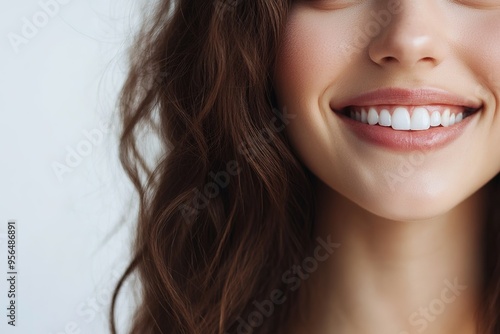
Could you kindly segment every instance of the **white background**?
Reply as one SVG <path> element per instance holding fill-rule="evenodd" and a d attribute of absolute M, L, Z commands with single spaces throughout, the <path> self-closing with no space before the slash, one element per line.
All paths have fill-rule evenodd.
<path fill-rule="evenodd" d="M 53 7 L 45 23 L 42 4 L 57 0 L 0 0 L 0 312 L 0 333 L 46 334 L 109 333 L 107 319 L 111 292 L 128 259 L 134 214 L 126 214 L 134 199 L 132 189 L 119 164 L 117 154 L 117 136 L 119 125 L 116 120 L 116 98 L 126 71 L 127 47 L 139 16 L 138 0 L 60 0 L 59 8 Z M 13 219 L 17 222 L 17 268 L 16 328 L 7 324 L 7 247 L 6 232 L 7 222 Z M 133 296 L 126 291 L 120 298 L 119 327 L 124 328 Z M 38 18 L 38 31 L 25 34 L 28 38 L 17 47 L 9 40 L 14 34 L 23 39 L 24 18 L 31 23 Z M 55 167 L 66 168 L 56 172 Z"/>

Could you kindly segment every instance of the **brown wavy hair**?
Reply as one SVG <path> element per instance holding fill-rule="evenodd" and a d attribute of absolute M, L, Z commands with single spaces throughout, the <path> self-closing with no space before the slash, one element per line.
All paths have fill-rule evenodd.
<path fill-rule="evenodd" d="M 286 125 L 286 106 L 278 106 L 274 92 L 272 76 L 281 37 L 292 0 L 161 0 L 145 8 L 145 20 L 130 49 L 130 69 L 119 100 L 122 129 L 119 151 L 121 163 L 138 192 L 139 206 L 132 260 L 115 287 L 110 312 L 110 330 L 116 334 L 114 314 L 117 297 L 127 278 L 136 273 L 141 285 L 141 302 L 134 315 L 129 333 L 213 334 L 236 333 L 237 325 L 256 309 L 255 302 L 265 300 L 278 288 L 287 300 L 248 333 L 279 333 L 289 317 L 297 295 L 283 283 L 282 275 L 295 264 L 300 263 L 312 250 L 312 226 L 314 219 L 314 177 L 295 155 L 283 129 Z M 500 212 L 494 209 L 500 189 L 498 177 L 490 182 L 492 200 L 485 239 L 486 283 L 481 333 L 500 333 L 500 223 Z M 146 134 L 159 139 L 159 155 L 149 161 L 151 142 L 143 139 Z"/>

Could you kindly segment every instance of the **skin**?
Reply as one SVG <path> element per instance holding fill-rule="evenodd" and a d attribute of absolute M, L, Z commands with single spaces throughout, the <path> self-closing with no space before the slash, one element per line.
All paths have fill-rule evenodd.
<path fill-rule="evenodd" d="M 296 116 L 285 129 L 296 154 L 318 179 L 317 193 L 318 203 L 314 235 L 324 239 L 328 237 L 342 245 L 304 281 L 295 315 L 287 328 L 286 333 L 330 333 L 355 334 L 381 333 L 472 334 L 477 321 L 473 314 L 480 303 L 481 275 L 480 260 L 482 256 L 480 238 L 483 225 L 485 186 L 500 170 L 500 153 L 495 143 L 500 143 L 500 118 L 499 114 L 500 76 L 500 1 L 496 0 L 386 0 L 315 0 L 293 2 L 274 75 L 274 86 L 280 106 Z M 398 152 L 360 140 L 351 133 L 330 107 L 331 101 L 341 101 L 375 89 L 384 87 L 415 88 L 437 88 L 481 102 L 484 107 L 473 119 L 459 138 L 443 148 L 414 152 Z M 370 13 L 397 7 L 389 23 L 382 25 L 378 34 L 371 34 L 364 45 L 353 46 L 354 41 L 373 18 Z M 425 308 L 438 305 L 442 290 L 455 279 L 466 288 L 437 315 L 426 314 Z"/>

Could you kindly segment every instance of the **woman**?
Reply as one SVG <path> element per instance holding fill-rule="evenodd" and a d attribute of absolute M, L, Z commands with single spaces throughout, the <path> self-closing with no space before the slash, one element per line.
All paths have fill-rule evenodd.
<path fill-rule="evenodd" d="M 131 69 L 120 99 L 123 130 L 120 149 L 122 162 L 141 197 L 133 260 L 115 290 L 111 315 L 119 288 L 130 274 L 136 272 L 142 284 L 142 298 L 129 333 L 337 333 L 350 334 L 381 333 L 500 334 L 500 216 L 495 204 L 499 191 L 500 154 L 495 143 L 500 142 L 500 46 L 500 2 L 496 0 L 365 0 L 164 1 L 153 9 L 137 37 L 132 54 Z M 155 129 L 163 146 L 159 160 L 149 166 L 137 131 Z"/>

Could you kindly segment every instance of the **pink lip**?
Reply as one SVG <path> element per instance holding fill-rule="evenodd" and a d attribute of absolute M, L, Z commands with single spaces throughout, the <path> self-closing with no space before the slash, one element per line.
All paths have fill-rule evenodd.
<path fill-rule="evenodd" d="M 473 101 L 470 99 L 439 89 L 431 88 L 413 89 L 413 90 L 398 88 L 386 88 L 368 92 L 342 102 L 338 105 L 331 105 L 333 110 L 341 110 L 346 107 L 351 106 L 359 106 L 392 105 L 412 106 L 419 105 L 453 105 L 462 106 L 474 109 L 480 108 L 482 104 L 478 101 Z"/>
<path fill-rule="evenodd" d="M 398 151 L 423 150 L 427 150 L 440 148 L 450 143 L 459 137 L 479 112 L 476 112 L 468 117 L 464 118 L 461 122 L 448 127 L 432 127 L 428 130 L 416 131 L 398 131 L 391 128 L 378 125 L 370 125 L 354 120 L 347 116 L 343 115 L 340 111 L 349 106 L 365 106 L 388 105 L 413 106 L 422 105 L 452 105 L 478 110 L 483 104 L 439 89 L 421 89 L 411 90 L 396 88 L 387 88 L 366 93 L 342 102 L 334 108 L 332 108 L 348 128 L 355 133 L 357 137 L 370 143 Z"/>
<path fill-rule="evenodd" d="M 427 130 L 417 131 L 406 131 L 394 130 L 390 127 L 386 127 L 378 125 L 369 125 L 352 119 L 344 115 L 339 115 L 341 119 L 346 125 L 346 127 L 353 131 L 357 137 L 369 143 L 385 147 L 397 151 L 427 150 L 440 148 L 448 144 L 458 138 L 479 112 L 477 112 L 458 123 L 448 127 L 433 127 Z"/>

